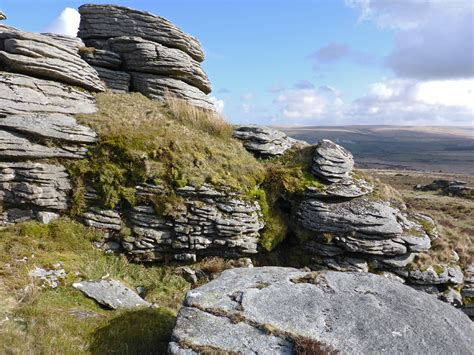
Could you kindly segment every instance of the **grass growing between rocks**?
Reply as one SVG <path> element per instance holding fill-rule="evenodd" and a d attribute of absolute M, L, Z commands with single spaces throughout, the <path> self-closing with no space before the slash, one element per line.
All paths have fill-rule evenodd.
<path fill-rule="evenodd" d="M 131 264 L 122 256 L 103 253 L 93 247 L 93 241 L 99 237 L 98 233 L 67 219 L 60 219 L 47 226 L 32 222 L 26 222 L 0 231 L 0 301 L 0 354 L 51 354 L 55 353 L 74 354 L 143 353 L 164 353 L 177 311 L 190 285 L 182 277 L 175 274 L 172 267 Z M 98 279 L 105 275 L 121 281 L 132 289 L 140 286 L 145 288 L 145 299 L 161 307 L 154 309 L 142 309 L 131 311 L 113 311 L 104 309 L 71 286 L 73 282 L 85 279 Z M 51 270 L 56 263 L 61 263 L 67 275 L 56 289 L 43 288 L 40 282 L 27 275 L 35 266 Z"/>
<path fill-rule="evenodd" d="M 83 204 L 83 186 L 86 181 L 91 182 L 101 196 L 105 205 L 110 207 L 122 200 L 134 203 L 134 185 L 147 181 L 162 184 L 171 189 L 187 185 L 198 186 L 207 183 L 239 191 L 248 191 L 263 180 L 264 174 L 263 166 L 236 141 L 232 138 L 232 126 L 226 123 L 221 117 L 172 99 L 165 104 L 150 100 L 139 94 L 121 94 L 103 93 L 97 95 L 98 113 L 78 117 L 79 122 L 89 126 L 98 133 L 99 141 L 97 145 L 91 148 L 88 159 L 71 164 L 70 169 L 78 187 L 75 199 L 76 208 L 80 209 Z"/>

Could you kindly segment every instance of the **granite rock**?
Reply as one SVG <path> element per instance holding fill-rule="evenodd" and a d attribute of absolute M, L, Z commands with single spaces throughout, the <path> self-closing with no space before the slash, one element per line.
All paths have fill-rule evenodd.
<path fill-rule="evenodd" d="M 347 179 L 354 166 L 354 162 L 352 154 L 344 148 L 329 140 L 322 140 L 316 145 L 315 153 L 313 158 L 312 171 L 314 175 L 323 179 L 329 182 L 337 182 L 341 180 Z"/>

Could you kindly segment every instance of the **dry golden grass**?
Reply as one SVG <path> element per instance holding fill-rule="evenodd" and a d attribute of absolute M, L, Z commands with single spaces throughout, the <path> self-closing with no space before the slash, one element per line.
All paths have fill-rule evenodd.
<path fill-rule="evenodd" d="M 439 233 L 439 238 L 432 242 L 432 248 L 426 253 L 421 253 L 416 259 L 414 265 L 422 268 L 434 264 L 447 264 L 452 263 L 452 251 L 456 251 L 460 259 L 459 263 L 464 270 L 474 259 L 474 201 L 464 198 L 444 196 L 434 192 L 413 191 L 413 187 L 418 184 L 427 184 L 438 178 L 457 179 L 472 181 L 472 178 L 458 175 L 434 174 L 426 173 L 385 171 L 381 172 L 371 171 L 370 174 L 375 176 L 382 181 L 397 188 L 406 202 L 408 207 L 432 217 L 436 222 Z"/>

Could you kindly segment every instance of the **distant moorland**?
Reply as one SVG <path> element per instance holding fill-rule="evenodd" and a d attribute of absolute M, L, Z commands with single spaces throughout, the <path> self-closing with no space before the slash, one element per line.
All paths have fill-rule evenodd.
<path fill-rule="evenodd" d="M 321 139 L 330 139 L 347 148 L 353 153 L 360 168 L 430 171 L 474 175 L 474 127 L 432 127 L 410 126 L 300 126 L 287 127 L 281 126 L 276 128 L 282 130 L 292 137 L 314 143 Z"/>

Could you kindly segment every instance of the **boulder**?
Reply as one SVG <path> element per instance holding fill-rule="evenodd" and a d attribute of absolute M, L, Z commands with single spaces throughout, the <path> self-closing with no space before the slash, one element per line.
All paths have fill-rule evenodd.
<path fill-rule="evenodd" d="M 16 208 L 31 208 L 35 210 L 49 209 L 52 210 L 65 210 L 68 206 L 68 197 L 71 187 L 67 172 L 63 166 L 42 163 L 20 162 L 0 162 L 0 200 L 2 204 Z"/>
<path fill-rule="evenodd" d="M 341 180 L 347 179 L 354 166 L 354 162 L 352 154 L 344 148 L 329 140 L 321 140 L 316 147 L 312 165 L 312 173 L 316 176 L 321 178 L 329 182 L 337 182 Z"/>
<path fill-rule="evenodd" d="M 201 90 L 182 81 L 164 76 L 135 72 L 131 72 L 132 78 L 132 90 L 137 91 L 152 99 L 164 101 L 169 95 L 185 101 L 194 106 L 202 108 L 206 110 L 214 111 L 215 109 L 214 105 L 212 102 Z"/>
<path fill-rule="evenodd" d="M 321 188 L 313 187 L 309 187 L 306 191 L 306 195 L 308 198 L 327 199 L 350 199 L 364 196 L 372 193 L 374 188 L 371 184 L 363 179 L 351 178 L 345 178 L 334 183 L 328 184 Z"/>
<path fill-rule="evenodd" d="M 403 268 L 393 270 L 394 272 L 403 277 L 409 282 L 418 285 L 429 285 L 452 284 L 459 285 L 463 283 L 464 277 L 463 273 L 459 266 L 455 265 L 433 265 L 423 269 L 414 269 L 414 270 Z"/>
<path fill-rule="evenodd" d="M 109 48 L 120 55 L 124 61 L 124 69 L 128 71 L 134 71 L 155 74 L 183 81 L 190 85 L 196 87 L 206 94 L 211 93 L 211 86 L 208 78 L 198 62 L 182 51 L 174 48 L 169 48 L 160 44 L 137 37 L 118 37 L 106 41 Z"/>
<path fill-rule="evenodd" d="M 18 115 L 13 114 L 3 117 L 0 114 L 0 128 L 7 130 L 12 131 L 42 139 L 50 139 L 73 143 L 91 143 L 96 141 L 97 137 L 96 133 L 88 127 L 77 124 L 76 120 L 72 116 L 61 114 L 44 114 L 30 115 L 26 114 Z"/>
<path fill-rule="evenodd" d="M 49 37 L 55 40 L 60 42 L 65 46 L 77 53 L 79 52 L 79 50 L 85 46 L 83 42 L 80 38 L 67 35 L 52 33 L 42 33 L 42 35 Z"/>
<path fill-rule="evenodd" d="M 76 146 L 69 146 L 57 147 L 34 143 L 28 140 L 25 136 L 18 134 L 0 130 L 0 159 L 33 159 L 54 158 L 58 158 L 81 159 L 86 157 L 87 150 L 84 148 Z"/>
<path fill-rule="evenodd" d="M 421 354 L 472 353 L 472 339 L 474 335 L 474 325 L 462 312 L 425 293 L 419 292 L 397 281 L 369 273 L 315 272 L 306 272 L 291 268 L 266 267 L 224 270 L 221 276 L 207 284 L 188 292 L 183 306 L 178 315 L 168 351 L 172 354 L 194 354 L 212 351 L 218 353 L 260 353 L 267 354 L 318 353 L 384 353 L 393 354 L 406 353 Z"/>
<path fill-rule="evenodd" d="M 109 5 L 93 5 L 90 4 L 79 7 L 79 11 L 81 15 L 81 19 L 78 37 L 82 38 L 87 44 L 88 40 L 106 39 L 115 37 L 126 36 L 134 36 L 143 38 L 163 45 L 170 48 L 176 48 L 186 53 L 199 62 L 204 61 L 204 54 L 198 40 L 182 31 L 166 19 L 147 12 L 131 9 L 126 7 Z"/>
<path fill-rule="evenodd" d="M 131 75 L 123 71 L 112 70 L 99 67 L 94 67 L 98 73 L 100 78 L 105 84 L 108 89 L 115 92 L 125 92 L 123 93 L 129 92 L 130 89 Z"/>
<path fill-rule="evenodd" d="M 99 67 L 112 70 L 119 70 L 121 67 L 123 62 L 120 55 L 116 53 L 111 51 L 92 48 L 93 49 L 87 50 L 82 50 L 80 53 L 82 58 L 93 67 Z"/>
<path fill-rule="evenodd" d="M 63 42 L 43 35 L 19 31 L 13 28 L 0 25 L 0 64 L 6 71 L 19 73 L 60 82 L 81 87 L 90 91 L 104 91 L 105 88 L 100 80 L 96 71 L 84 61 L 81 58 L 77 50 L 73 50 L 69 45 L 64 45 Z"/>
<path fill-rule="evenodd" d="M 96 110 L 94 97 L 90 93 L 52 81 L 39 79 L 17 74 L 13 74 L 2 72 L 0 74 L 0 116 L 15 114 L 47 114 L 54 113 L 69 114 L 94 113 Z"/>
<path fill-rule="evenodd" d="M 233 135 L 236 138 L 243 141 L 245 148 L 259 157 L 269 157 L 282 155 L 289 149 L 296 145 L 306 145 L 306 142 L 298 141 L 288 136 L 283 132 L 268 127 L 251 125 L 249 126 L 240 126 L 235 129 Z"/>
<path fill-rule="evenodd" d="M 73 283 L 73 287 L 79 290 L 102 305 L 112 309 L 127 309 L 139 307 L 150 307 L 151 304 L 143 299 L 135 292 L 121 283 L 120 281 L 114 280 L 101 280 L 97 281 L 84 281 Z"/>

